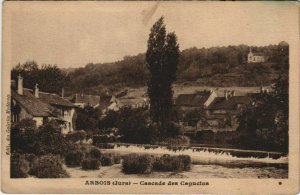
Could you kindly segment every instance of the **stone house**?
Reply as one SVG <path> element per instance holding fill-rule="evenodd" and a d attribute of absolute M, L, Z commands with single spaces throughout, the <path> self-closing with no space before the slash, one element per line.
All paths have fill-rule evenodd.
<path fill-rule="evenodd" d="M 21 121 L 22 119 L 29 118 L 33 119 L 38 127 L 48 120 L 53 119 L 60 121 L 63 125 L 61 127 L 61 132 L 64 134 L 74 131 L 74 123 L 73 125 L 75 110 L 75 105 L 69 101 L 53 93 L 40 92 L 37 84 L 34 89 L 28 89 L 23 87 L 23 79 L 19 74 L 18 78 L 17 87 L 14 82 L 12 82 L 11 91 L 11 122 L 14 123 Z"/>

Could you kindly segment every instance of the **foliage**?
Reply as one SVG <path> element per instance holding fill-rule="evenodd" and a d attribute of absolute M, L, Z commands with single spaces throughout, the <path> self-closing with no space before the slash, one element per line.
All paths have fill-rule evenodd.
<path fill-rule="evenodd" d="M 82 169 L 85 170 L 96 170 L 100 169 L 100 163 L 98 159 L 86 159 L 82 161 Z"/>
<path fill-rule="evenodd" d="M 10 170 L 11 178 L 24 178 L 28 177 L 28 173 L 30 168 L 29 165 L 28 161 L 25 159 L 25 155 L 24 155 L 17 153 L 12 153 L 10 160 L 11 160 L 10 166 Z"/>
<path fill-rule="evenodd" d="M 70 84 L 70 79 L 68 75 L 62 71 L 55 65 L 42 65 L 40 68 L 38 65 L 35 61 L 28 61 L 23 64 L 19 64 L 15 67 L 13 68 L 11 72 L 11 76 L 12 80 L 16 80 L 17 82 L 17 78 L 18 74 L 22 74 L 20 75 L 24 78 L 23 81 L 24 87 L 32 89 L 33 87 L 34 89 L 35 84 L 38 83 L 40 90 L 43 91 L 54 93 L 61 93 L 62 88 Z"/>
<path fill-rule="evenodd" d="M 150 112 L 152 120 L 159 126 L 162 135 L 165 136 L 165 124 L 170 120 L 172 111 L 172 98 L 173 94 L 172 87 L 172 83 L 176 80 L 176 76 L 177 66 L 179 58 L 179 47 L 175 33 L 170 33 L 166 34 L 166 29 L 164 23 L 164 18 L 162 17 L 152 26 L 148 41 L 148 48 L 146 53 L 146 57 L 147 67 L 150 72 L 150 78 L 148 82 L 148 87 L 147 92 L 150 99 Z"/>
<path fill-rule="evenodd" d="M 137 173 L 143 174 L 147 174 L 151 173 L 152 169 L 153 159 L 150 155 L 145 154 L 145 155 L 130 154 L 123 157 L 122 167 L 122 171 L 127 174 L 139 174 Z"/>
<path fill-rule="evenodd" d="M 60 131 L 59 124 L 52 120 L 44 124 L 38 128 L 34 126 L 28 126 L 26 131 L 22 131 L 23 127 L 24 121 L 22 120 L 11 129 L 11 138 L 12 136 L 11 145 L 12 151 L 17 151 L 23 153 L 31 153 L 37 155 L 53 154 L 57 154 L 64 155 L 68 151 L 71 146 L 69 142 L 64 138 Z M 26 124 L 33 124 L 33 122 L 28 122 L 33 119 L 26 119 Z"/>
<path fill-rule="evenodd" d="M 97 148 L 91 148 L 90 153 L 90 157 L 93 159 L 100 159 L 102 155 L 100 150 Z"/>
<path fill-rule="evenodd" d="M 172 137 L 166 138 L 162 141 L 158 143 L 160 144 L 173 146 L 176 145 L 174 146 L 179 145 L 189 145 L 190 143 L 190 138 L 186 136 L 180 135 L 176 137 Z"/>
<path fill-rule="evenodd" d="M 157 138 L 157 131 L 150 125 L 148 113 L 143 109 L 141 108 L 134 109 L 130 107 L 124 107 L 120 109 L 119 117 L 117 122 L 117 126 L 119 130 L 119 134 L 123 137 L 121 137 L 121 141 L 131 143 L 150 143 L 156 140 Z"/>
<path fill-rule="evenodd" d="M 106 153 L 102 155 L 100 159 L 101 165 L 104 166 L 110 166 L 114 164 L 114 156 L 111 154 L 106 154 Z"/>
<path fill-rule="evenodd" d="M 185 171 L 190 169 L 191 164 L 191 160 L 190 156 L 186 155 L 174 156 L 167 155 L 163 155 L 163 156 L 156 158 L 153 165 L 153 169 L 159 171 Z"/>
<path fill-rule="evenodd" d="M 253 74 L 250 70 L 253 64 L 250 65 L 246 63 L 250 47 L 246 45 L 241 45 L 222 47 L 200 48 L 192 48 L 186 49 L 180 52 L 179 60 L 177 68 L 177 82 L 183 83 L 189 81 L 196 81 L 203 85 L 212 86 L 257 86 L 257 83 L 263 83 L 263 85 L 267 85 L 271 83 L 273 79 L 272 77 L 276 71 L 285 72 L 288 70 L 289 56 L 289 47 L 287 43 L 283 42 L 276 45 L 271 45 L 260 47 L 251 47 L 253 52 L 263 52 L 268 58 L 268 62 L 260 65 L 271 67 L 269 72 L 262 72 L 256 71 Z M 145 86 L 150 77 L 150 73 L 146 66 L 146 54 L 139 54 L 135 56 L 126 56 L 123 60 L 112 63 L 94 63 L 87 64 L 84 68 L 79 68 L 70 73 L 71 83 L 68 92 L 76 92 L 80 91 L 92 94 L 104 94 L 108 91 L 113 92 L 124 88 L 130 86 L 130 87 Z M 227 74 L 234 74 L 234 79 L 231 75 L 226 77 Z M 219 81 L 222 77 L 223 81 Z"/>
<path fill-rule="evenodd" d="M 240 135 L 237 141 L 241 146 L 253 148 L 271 149 L 273 150 L 288 151 L 288 84 L 288 77 L 283 75 L 276 80 L 276 81 L 271 92 L 267 93 L 263 93 L 256 97 L 255 104 L 249 107 L 240 114 L 239 119 L 239 125 L 238 130 Z"/>
<path fill-rule="evenodd" d="M 58 156 L 50 155 L 44 155 L 39 158 L 33 169 L 34 169 L 35 176 L 39 178 L 64 178 L 69 177 L 69 176 L 65 170 L 63 169 L 61 160 L 60 159 Z"/>
<path fill-rule="evenodd" d="M 81 141 L 85 139 L 86 139 L 87 135 L 88 134 L 84 131 L 74 131 L 69 133 L 68 133 L 65 138 L 70 141 L 75 142 Z"/>
<path fill-rule="evenodd" d="M 99 128 L 98 127 L 99 119 L 100 115 L 100 111 L 91 107 L 87 107 L 83 108 L 78 108 L 77 110 L 76 127 L 78 129 L 88 131 L 94 131 Z"/>
<path fill-rule="evenodd" d="M 68 152 L 65 157 L 65 161 L 66 165 L 71 166 L 80 166 L 83 159 L 83 155 L 84 156 L 82 151 L 80 150 L 75 150 Z"/>

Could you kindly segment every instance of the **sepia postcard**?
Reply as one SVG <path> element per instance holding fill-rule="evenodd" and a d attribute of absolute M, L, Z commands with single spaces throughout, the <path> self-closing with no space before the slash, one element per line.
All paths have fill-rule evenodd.
<path fill-rule="evenodd" d="M 3 5 L 2 48 L 2 170 L 2 193 L 61 193 L 176 194 L 294 194 L 299 192 L 299 41 L 299 3 L 288 1 L 244 1 L 238 2 L 194 1 L 5 1 Z"/>

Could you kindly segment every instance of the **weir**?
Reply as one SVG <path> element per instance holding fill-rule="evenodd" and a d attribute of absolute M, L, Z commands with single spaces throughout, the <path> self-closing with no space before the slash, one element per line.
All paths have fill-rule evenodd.
<path fill-rule="evenodd" d="M 236 149 L 218 148 L 200 147 L 178 146 L 166 146 L 156 145 L 134 144 L 119 143 L 115 144 L 113 149 L 103 149 L 106 150 L 118 152 L 123 154 L 134 153 L 138 153 L 154 155 L 162 155 L 166 154 L 173 155 L 188 155 L 192 157 L 193 164 L 221 164 L 240 165 L 255 164 L 260 166 L 263 164 L 271 165 L 269 164 L 276 164 L 287 165 L 288 161 L 288 157 L 286 154 L 278 152 L 261 151 L 255 150 L 246 150 Z"/>

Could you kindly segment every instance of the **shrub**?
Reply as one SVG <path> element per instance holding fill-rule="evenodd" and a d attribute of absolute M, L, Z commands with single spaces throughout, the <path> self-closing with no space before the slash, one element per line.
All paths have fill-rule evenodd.
<path fill-rule="evenodd" d="M 84 140 L 87 136 L 87 133 L 85 131 L 81 130 L 82 131 L 76 131 L 69 133 L 66 135 L 66 139 L 72 141 L 72 142 L 76 142 Z"/>
<path fill-rule="evenodd" d="M 191 162 L 191 157 L 188 155 L 179 155 L 178 158 L 182 160 L 184 167 L 183 171 L 184 170 L 185 171 L 190 170 L 192 161 Z"/>
<path fill-rule="evenodd" d="M 67 154 L 65 157 L 65 159 L 66 165 L 71 166 L 80 166 L 81 163 L 83 158 L 83 152 L 79 150 L 74 150 L 72 151 L 71 151 L 68 153 Z"/>
<path fill-rule="evenodd" d="M 35 175 L 35 168 L 38 161 L 38 157 L 36 155 L 32 154 L 30 154 L 26 153 L 25 155 L 25 159 L 28 161 L 30 170 L 29 171 L 28 173 L 31 175 Z"/>
<path fill-rule="evenodd" d="M 100 159 L 101 165 L 104 166 L 110 166 L 114 164 L 114 156 L 111 154 L 103 154 Z"/>
<path fill-rule="evenodd" d="M 186 155 L 174 156 L 166 155 L 164 155 L 161 157 L 156 158 L 153 165 L 153 169 L 157 170 L 158 171 L 179 171 L 190 170 L 191 160 L 190 156 Z"/>
<path fill-rule="evenodd" d="M 181 136 L 177 136 L 173 138 L 171 137 L 172 138 L 167 138 L 163 141 L 158 144 L 174 145 L 186 145 L 190 144 L 190 139 L 189 137 L 180 135 Z"/>
<path fill-rule="evenodd" d="M 124 156 L 122 166 L 122 171 L 127 174 L 135 174 L 139 173 L 143 174 L 147 174 L 151 173 L 152 169 L 153 159 L 150 155 L 144 155 L 131 154 Z"/>
<path fill-rule="evenodd" d="M 62 164 L 59 157 L 58 156 L 50 155 L 46 155 L 42 156 L 38 159 L 36 164 L 35 164 L 33 169 L 33 173 L 35 173 L 35 176 L 39 178 L 64 178 L 69 177 L 66 171 L 63 169 Z"/>
<path fill-rule="evenodd" d="M 93 159 L 100 159 L 102 155 L 101 156 L 101 151 L 100 150 L 96 148 L 92 148 L 90 151 L 90 157 Z"/>
<path fill-rule="evenodd" d="M 98 147 L 104 149 L 113 149 L 115 145 L 112 143 L 99 143 L 95 145 Z"/>
<path fill-rule="evenodd" d="M 120 164 L 121 160 L 121 156 L 118 154 L 114 154 L 113 157 L 115 165 L 116 164 Z"/>
<path fill-rule="evenodd" d="M 18 153 L 13 153 L 11 157 L 11 165 L 10 170 L 11 178 L 24 178 L 28 177 L 28 173 L 30 168 L 29 165 L 28 161 L 26 161 L 25 156 Z"/>
<path fill-rule="evenodd" d="M 100 164 L 98 159 L 86 159 L 82 161 L 82 169 L 85 170 L 98 170 L 100 168 Z"/>

